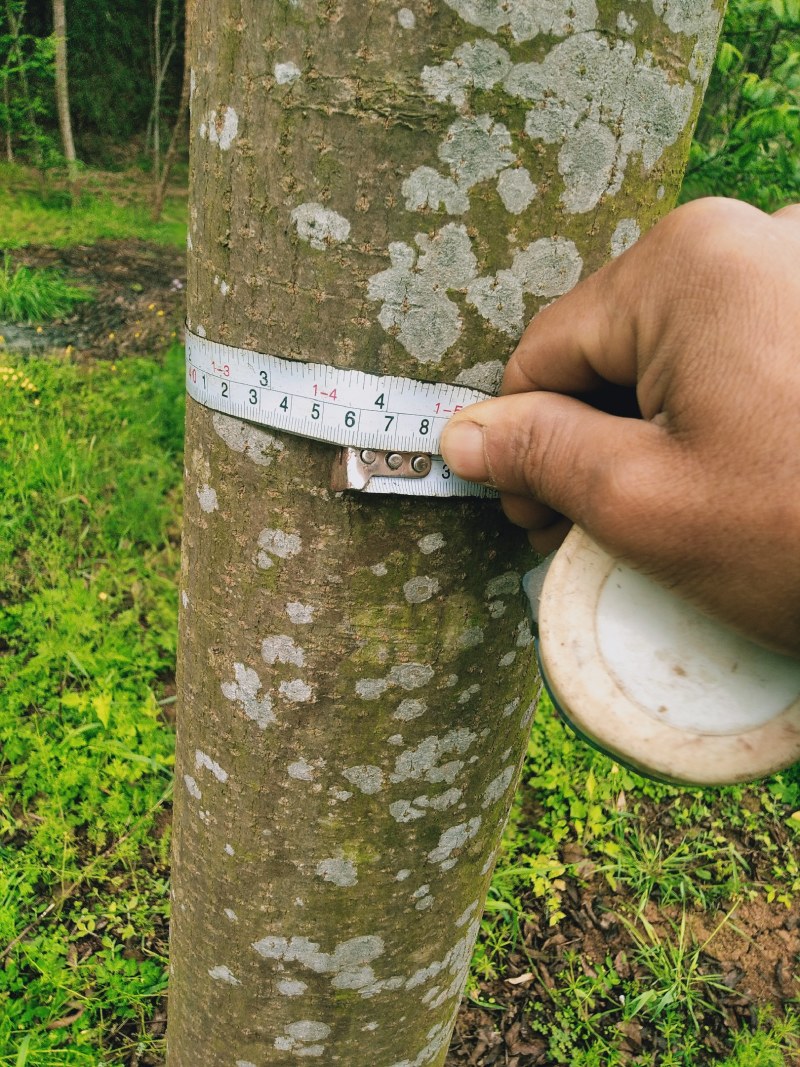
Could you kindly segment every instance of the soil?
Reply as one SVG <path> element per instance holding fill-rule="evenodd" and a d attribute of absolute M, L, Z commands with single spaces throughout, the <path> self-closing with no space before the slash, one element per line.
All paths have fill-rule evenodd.
<path fill-rule="evenodd" d="M 172 342 L 181 340 L 184 317 L 186 276 L 185 253 L 180 249 L 133 240 L 125 240 L 58 248 L 33 246 L 13 252 L 12 265 L 58 269 L 72 283 L 89 288 L 94 296 L 91 300 L 76 305 L 72 315 L 40 324 L 13 325 L 0 323 L 0 331 L 7 347 L 14 350 L 35 352 L 72 349 L 75 358 L 81 361 L 100 359 L 114 360 L 129 354 L 143 355 L 162 350 Z"/>
<path fill-rule="evenodd" d="M 631 914 L 629 902 L 594 883 L 569 880 L 564 905 L 566 916 L 555 929 L 526 922 L 523 943 L 510 955 L 506 979 L 481 984 L 481 1001 L 495 1000 L 500 1010 L 489 1012 L 464 999 L 445 1067 L 552 1067 L 545 1039 L 530 1026 L 538 1011 L 546 1017 L 561 974 L 569 968 L 568 955 L 577 958 L 579 970 L 592 977 L 604 963 L 611 962 L 622 979 L 643 975 L 644 971 L 633 962 L 634 943 L 619 914 Z M 778 1014 L 800 997 L 800 903 L 789 908 L 757 900 L 743 903 L 726 919 L 727 913 L 688 915 L 689 945 L 711 940 L 701 955 L 701 973 L 718 976 L 720 985 L 705 984 L 700 994 L 716 1010 L 704 1012 L 700 1017 L 704 1050 L 696 1065 L 717 1063 L 729 1052 L 731 1034 L 743 1026 L 756 1027 L 759 1010 L 770 1004 Z M 664 1052 L 663 1039 L 649 1026 L 622 1021 L 620 1007 L 610 996 L 605 1003 L 598 999 L 591 1012 L 597 1018 L 607 1011 L 601 1027 L 608 1036 L 617 1031 L 622 1061 L 635 1065 L 643 1055 Z M 644 913 L 654 930 L 674 943 L 680 917 L 676 909 L 648 907 Z"/>
<path fill-rule="evenodd" d="M 563 847 L 561 858 L 570 868 L 562 903 L 565 918 L 553 928 L 545 920 L 523 923 L 522 941 L 508 956 L 506 978 L 480 984 L 480 1001 L 494 1006 L 491 1011 L 464 998 L 445 1067 L 550 1067 L 554 1062 L 543 1036 L 534 1030 L 536 1018 L 554 1018 L 556 990 L 571 967 L 590 977 L 609 962 L 623 981 L 644 973 L 635 961 L 635 943 L 621 916 L 631 917 L 634 905 L 621 894 L 613 894 L 586 854 L 576 845 Z M 0 327 L 9 347 L 34 351 L 72 348 L 75 360 L 118 359 L 128 354 L 151 354 L 182 338 L 185 289 L 185 258 L 181 250 L 135 241 L 102 241 L 94 245 L 57 249 L 36 246 L 14 253 L 14 261 L 35 267 L 56 267 L 72 280 L 93 288 L 94 300 L 77 306 L 73 315 L 43 326 Z M 778 1011 L 800 999 L 800 900 L 788 907 L 758 899 L 741 902 L 731 915 L 688 912 L 688 945 L 701 944 L 701 973 L 719 976 L 719 984 L 704 985 L 702 995 L 715 1009 L 702 1018 L 704 1050 L 696 1067 L 719 1062 L 729 1048 L 731 1031 L 756 1023 L 758 1010 L 770 1004 Z M 626 1063 L 635 1064 L 647 1054 L 658 1062 L 661 1038 L 650 1026 L 623 1022 L 617 985 L 604 1003 L 598 998 L 591 1013 L 613 1035 Z M 655 934 L 674 944 L 680 917 L 677 909 L 649 905 L 644 914 Z M 770 870 L 759 871 L 762 853 L 758 841 L 738 840 L 733 843 L 749 863 L 755 882 L 769 882 Z M 155 1038 L 163 1034 L 166 1021 L 166 1001 L 158 1006 L 149 1028 Z M 655 808 L 641 818 L 669 834 L 669 818 Z M 135 1055 L 131 1067 L 155 1066 L 157 1061 Z M 530 914 L 537 915 L 537 904 L 529 901 Z"/>

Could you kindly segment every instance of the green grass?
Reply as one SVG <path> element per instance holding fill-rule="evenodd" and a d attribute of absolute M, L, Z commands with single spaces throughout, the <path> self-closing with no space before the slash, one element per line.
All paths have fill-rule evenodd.
<path fill-rule="evenodd" d="M 0 248 L 10 249 L 39 244 L 61 247 L 77 244 L 90 244 L 102 239 L 123 239 L 136 238 L 183 247 L 186 239 L 187 209 L 185 194 L 167 196 L 162 219 L 157 224 L 150 219 L 149 186 L 143 183 L 141 174 L 117 175 L 89 171 L 81 180 L 82 191 L 76 203 L 71 205 L 67 191 L 55 185 L 40 187 L 31 171 L 11 164 L 0 164 Z"/>
<path fill-rule="evenodd" d="M 625 932 L 623 959 L 613 954 L 593 963 L 567 950 L 562 966 L 552 948 L 548 953 L 554 986 L 541 998 L 538 988 L 527 1009 L 530 1028 L 547 1043 L 548 1064 L 572 1067 L 620 1067 L 631 1060 L 621 1047 L 628 1025 L 640 1026 L 658 1038 L 661 1052 L 632 1061 L 647 1067 L 692 1067 L 713 1062 L 704 1038 L 714 1019 L 726 1030 L 717 996 L 722 983 L 703 951 L 728 919 L 726 914 L 743 901 L 758 898 L 783 909 L 800 893 L 798 854 L 800 767 L 753 786 L 710 790 L 685 790 L 643 779 L 577 740 L 557 718 L 545 697 L 534 720 L 522 787 L 511 814 L 474 955 L 468 995 L 487 1010 L 502 1010 L 501 997 L 487 1000 L 480 983 L 505 978 L 511 953 L 528 953 L 523 932 L 529 922 L 541 930 L 539 945 L 563 923 L 568 883 L 593 886 L 588 899 L 599 895 L 618 915 Z M 800 1054 L 800 1016 L 796 1008 L 780 1019 L 763 1010 L 756 1029 L 728 1035 L 733 1051 L 725 1067 L 794 1067 Z M 688 916 L 705 916 L 713 935 L 700 942 L 689 931 Z M 750 845 L 745 856 L 741 841 Z"/>
<path fill-rule="evenodd" d="M 76 303 L 91 299 L 91 293 L 85 289 L 70 285 L 60 272 L 53 270 L 37 270 L 22 266 L 12 268 L 10 257 L 6 254 L 0 267 L 0 321 L 15 323 L 38 322 L 68 314 Z"/>
<path fill-rule="evenodd" d="M 164 682 L 171 677 L 175 652 L 183 387 L 181 352 L 176 348 L 163 360 L 83 368 L 52 360 L 13 365 L 6 358 L 0 371 L 0 454 L 15 456 L 0 471 L 0 853 L 0 1064 L 41 1067 L 127 1063 L 137 1042 L 149 1047 L 146 1023 L 164 989 L 169 834 L 159 816 L 171 793 L 173 734 L 164 720 Z"/>

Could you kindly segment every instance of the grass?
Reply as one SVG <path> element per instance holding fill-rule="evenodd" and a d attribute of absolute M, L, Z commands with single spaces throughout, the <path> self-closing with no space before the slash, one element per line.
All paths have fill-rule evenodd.
<path fill-rule="evenodd" d="M 151 1044 L 146 1027 L 165 986 L 168 832 L 160 815 L 171 794 L 172 735 L 164 720 L 164 684 L 171 676 L 175 651 L 183 380 L 180 351 L 174 348 L 163 361 L 139 361 L 81 369 L 66 362 L 7 363 L 0 372 L 0 452 L 16 459 L 0 468 L 0 884 L 0 1064 L 40 1067 L 127 1063 L 136 1043 Z"/>
<path fill-rule="evenodd" d="M 531 1031 L 546 1042 L 549 1066 L 620 1067 L 630 1061 L 650 1067 L 695 1067 L 720 1061 L 709 1057 L 708 1032 L 727 1032 L 727 1044 L 733 1048 L 725 1067 L 793 1067 L 800 1059 L 800 1013 L 791 1007 L 784 1018 L 761 1011 L 754 1029 L 730 1032 L 720 994 L 727 991 L 704 953 L 717 932 L 731 921 L 726 914 L 750 899 L 771 901 L 782 909 L 800 893 L 797 862 L 800 767 L 753 786 L 717 790 L 685 790 L 643 779 L 581 743 L 559 721 L 545 697 L 535 718 L 520 791 L 506 833 L 474 956 L 468 996 L 487 1010 L 504 1010 L 505 994 L 487 997 L 486 990 L 525 967 L 539 974 L 537 950 L 567 919 L 567 889 L 605 900 L 610 918 L 621 923 L 625 935 L 616 939 L 616 949 L 602 960 L 565 951 L 561 964 L 556 949 L 544 949 L 552 985 L 537 983 L 525 1010 Z M 632 1060 L 623 1043 L 632 1024 L 649 1034 L 649 1044 L 661 1050 Z M 697 942 L 687 923 L 692 915 L 709 917 L 712 936 Z M 509 972 L 509 957 L 517 957 L 517 971 Z"/>
<path fill-rule="evenodd" d="M 168 196 L 165 202 L 162 220 L 155 224 L 150 217 L 149 186 L 143 186 L 141 173 L 115 175 L 88 171 L 82 179 L 82 191 L 76 203 L 72 204 L 66 190 L 53 183 L 42 188 L 31 170 L 3 162 L 0 166 L 0 247 L 7 250 L 34 244 L 42 244 L 60 247 L 77 244 L 90 244 L 102 239 L 125 239 L 136 238 L 184 247 L 186 238 L 187 210 L 185 192 Z"/>
<path fill-rule="evenodd" d="M 92 294 L 85 289 L 69 284 L 62 274 L 54 270 L 37 270 L 22 266 L 12 269 L 10 258 L 6 253 L 0 272 L 0 320 L 13 323 L 39 322 L 68 314 L 76 303 L 90 299 Z"/>

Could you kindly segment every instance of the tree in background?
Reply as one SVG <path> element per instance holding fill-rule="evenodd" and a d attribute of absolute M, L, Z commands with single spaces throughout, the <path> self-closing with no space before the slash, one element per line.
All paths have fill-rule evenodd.
<path fill-rule="evenodd" d="M 73 139 L 69 100 L 67 50 L 67 34 L 65 4 L 64 0 L 53 0 L 53 17 L 55 48 L 55 90 L 61 140 L 64 157 L 66 161 L 69 181 L 72 187 L 77 177 L 77 161 Z"/>
<path fill-rule="evenodd" d="M 796 0 L 730 0 L 725 20 L 723 36 L 690 156 L 682 197 L 688 199 L 711 194 L 737 197 L 768 211 L 800 199 L 800 3 Z"/>
<path fill-rule="evenodd" d="M 110 166 L 133 163 L 137 153 L 153 154 L 153 127 L 156 113 L 160 129 L 157 141 L 159 155 L 163 152 L 164 129 L 172 127 L 179 108 L 183 73 L 183 0 L 164 0 L 160 3 L 158 57 L 154 39 L 156 0 L 115 0 L 114 6 L 93 0 L 69 0 L 69 110 L 76 151 L 82 160 L 95 165 Z M 57 34 L 54 30 L 54 0 L 0 0 L 0 118 L 6 159 L 14 155 L 20 162 L 52 165 L 70 154 L 59 152 L 59 111 L 54 82 Z"/>
<path fill-rule="evenodd" d="M 268 1067 L 313 1059 L 356 1067 L 426 1067 L 443 1063 L 501 833 L 527 743 L 535 681 L 520 575 L 534 560 L 492 502 L 336 495 L 328 488 L 333 449 L 221 415 L 188 401 L 168 1067 Z M 192 90 L 188 319 L 194 332 L 233 345 L 341 367 L 494 388 L 524 323 L 541 307 L 633 242 L 674 204 L 721 17 L 713 2 L 596 7 L 594 1 L 443 0 L 401 8 L 386 3 L 264 4 L 256 0 L 195 0 L 190 22 Z"/>
<path fill-rule="evenodd" d="M 181 134 L 185 132 L 188 113 L 190 85 L 190 75 L 188 50 L 183 48 L 183 71 L 181 92 L 171 136 L 163 161 L 163 166 L 159 162 L 160 155 L 154 152 L 154 194 L 151 214 L 154 221 L 158 221 L 161 216 L 169 180 L 177 155 Z M 186 0 L 186 16 L 187 20 L 191 0 Z M 157 128 L 153 143 L 158 145 L 158 132 Z M 165 73 L 168 68 L 168 61 L 161 65 Z M 154 110 L 158 110 L 160 106 L 154 102 Z M 175 10 L 179 9 L 176 3 Z"/>

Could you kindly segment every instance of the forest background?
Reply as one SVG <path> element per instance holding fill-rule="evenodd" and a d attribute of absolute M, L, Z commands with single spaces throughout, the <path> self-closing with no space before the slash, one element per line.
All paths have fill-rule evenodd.
<path fill-rule="evenodd" d="M 3 0 L 0 11 L 0 455 L 0 1066 L 155 1065 L 163 1060 L 183 380 L 181 367 L 187 163 L 182 3 L 178 0 L 36 0 Z M 778 1067 L 800 1063 L 798 1008 L 800 775 L 796 769 L 755 787 L 708 791 L 680 790 L 645 781 L 572 740 L 544 701 L 536 717 L 523 782 L 496 873 L 449 1064 L 534 1064 Z M 800 199 L 800 0 L 732 0 L 680 196 L 731 195 L 769 211 Z M 54 28 L 66 18 L 66 48 L 60 50 Z"/>

